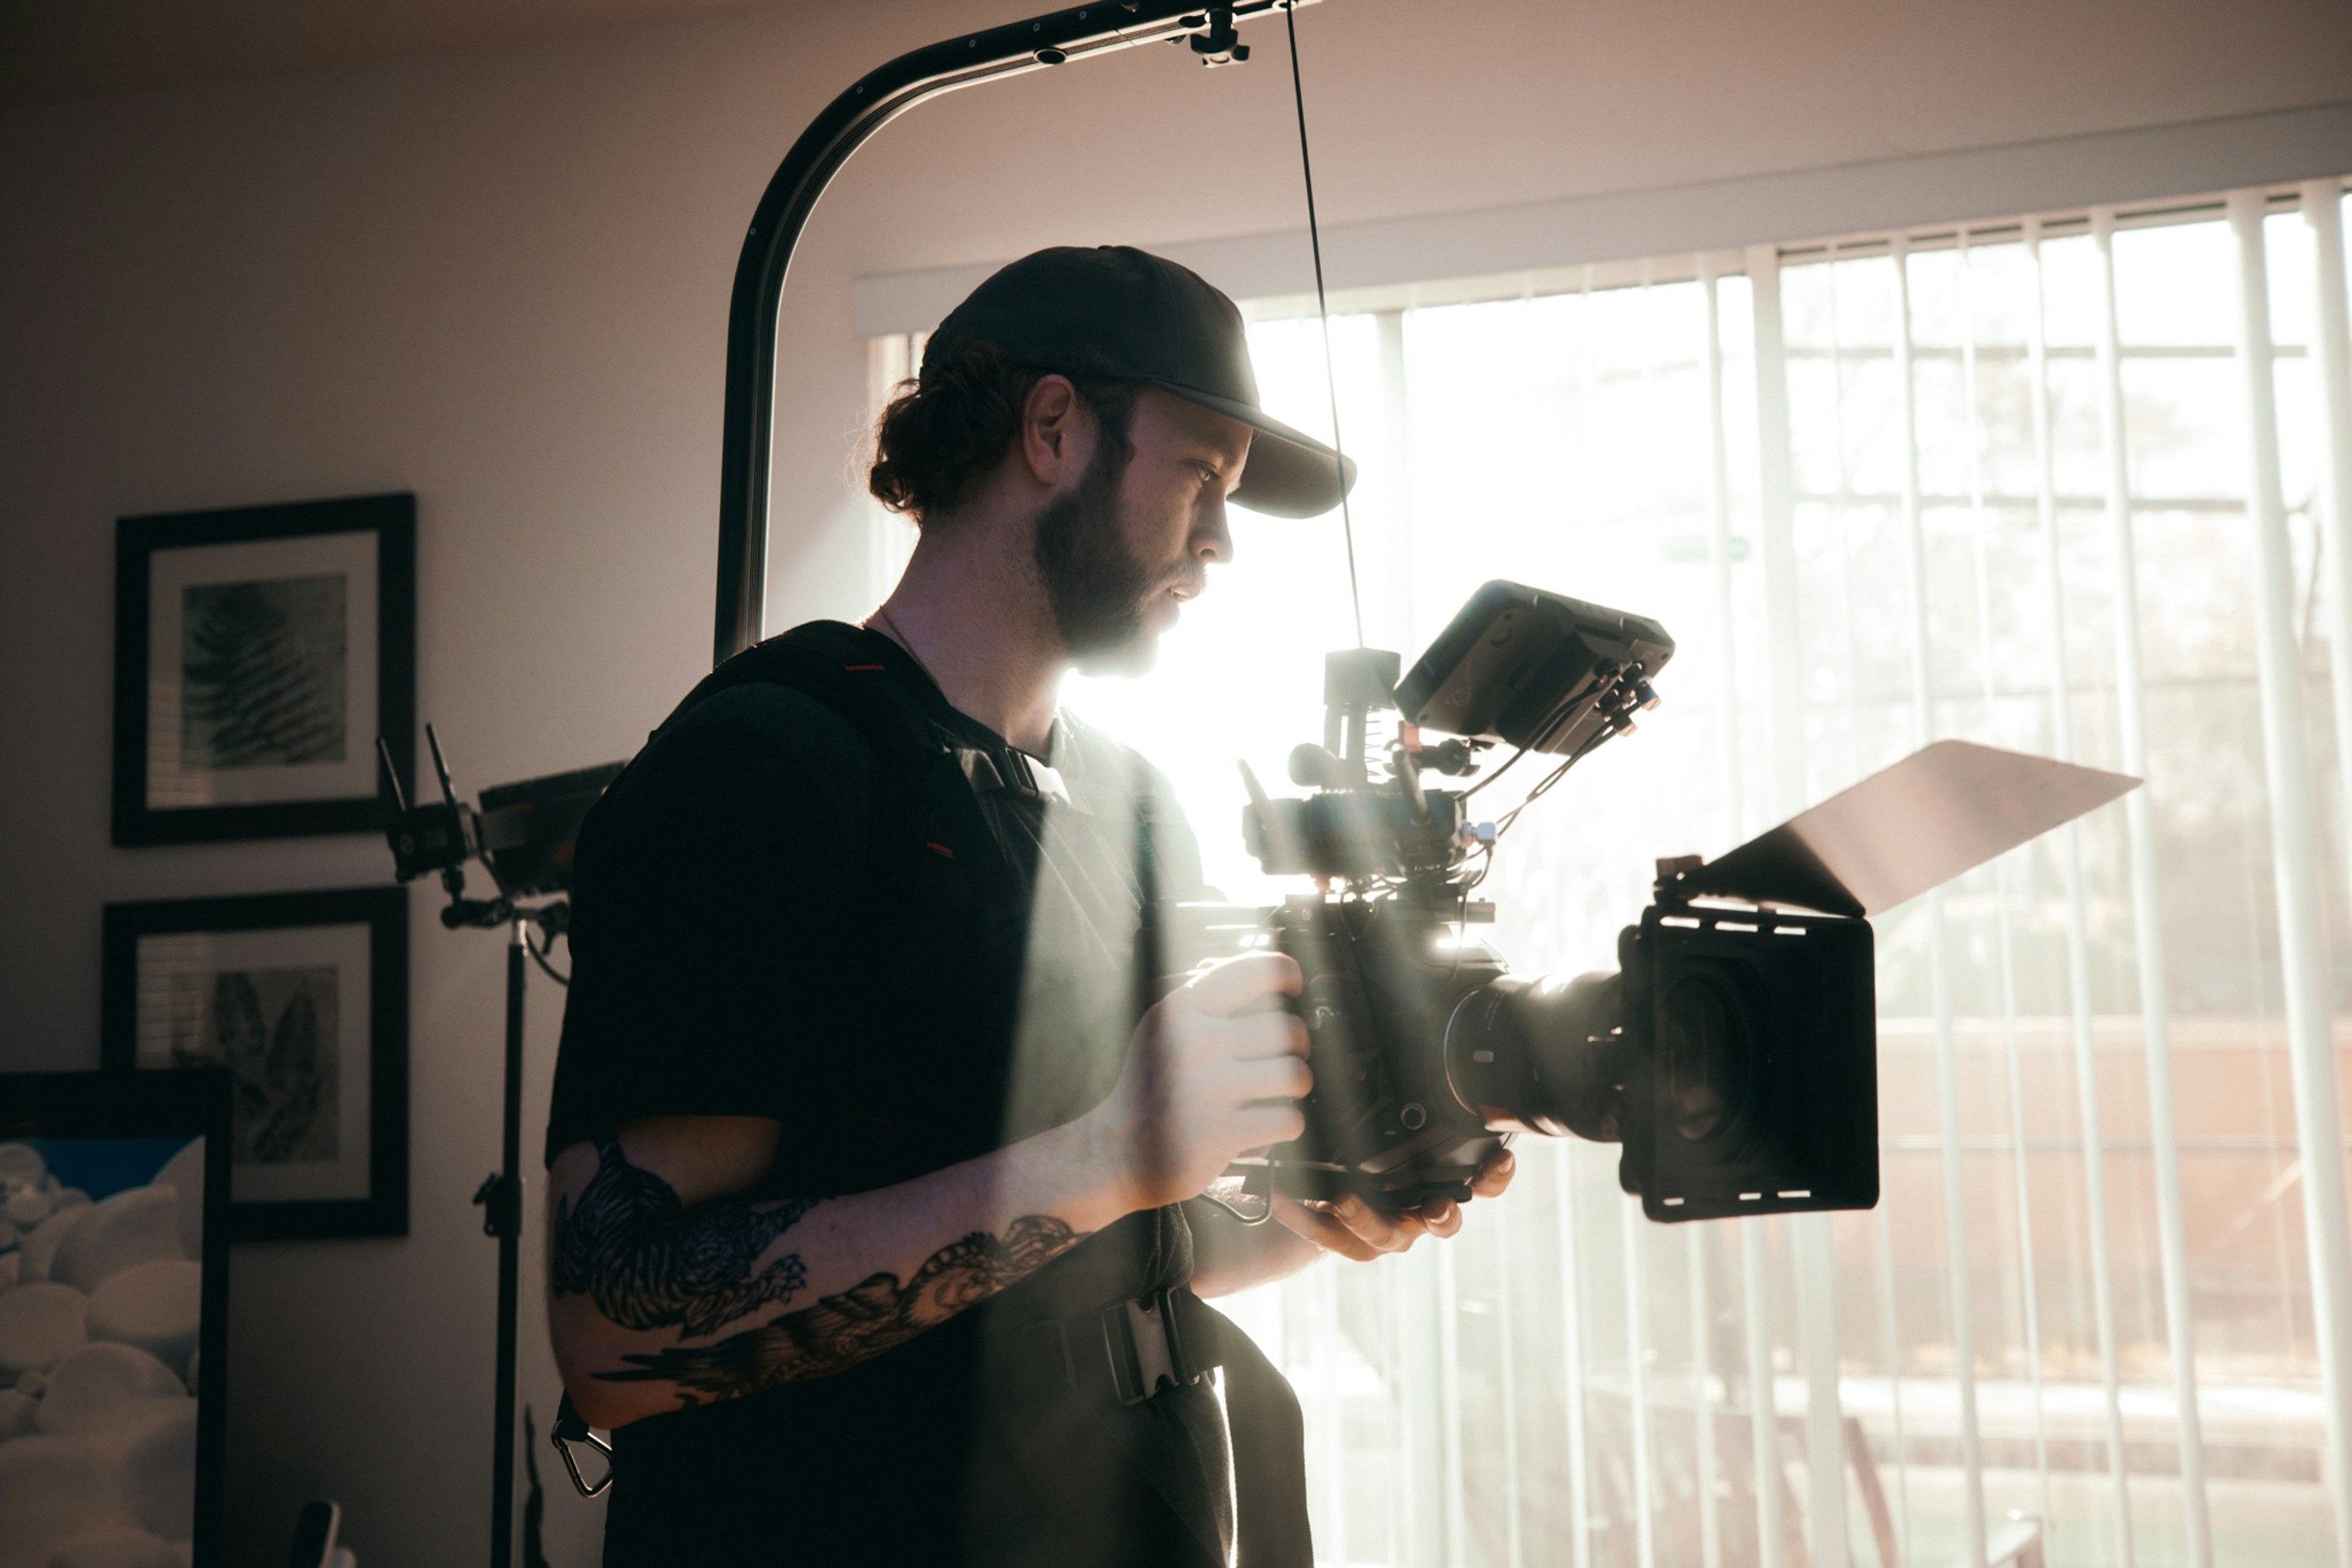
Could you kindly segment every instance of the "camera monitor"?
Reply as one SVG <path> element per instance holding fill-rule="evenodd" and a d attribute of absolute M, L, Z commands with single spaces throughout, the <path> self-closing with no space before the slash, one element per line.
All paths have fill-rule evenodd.
<path fill-rule="evenodd" d="M 1574 754 L 1610 731 L 1604 699 L 1620 678 L 1631 678 L 1643 704 L 1655 700 L 1645 684 L 1672 658 L 1675 641 L 1656 621 L 1508 582 L 1494 580 L 1476 591 L 1396 688 L 1395 704 L 1405 721 L 1439 732 L 1554 754 Z"/>

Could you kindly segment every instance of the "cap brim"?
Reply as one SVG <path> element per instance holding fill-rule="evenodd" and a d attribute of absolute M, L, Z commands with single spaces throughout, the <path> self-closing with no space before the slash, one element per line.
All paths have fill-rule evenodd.
<path fill-rule="evenodd" d="M 1357 479 L 1357 464 L 1335 449 L 1236 400 L 1154 378 L 1146 378 L 1150 384 L 1176 396 L 1247 425 L 1254 432 L 1242 482 L 1231 498 L 1234 504 L 1263 514 L 1288 518 L 1312 518 L 1337 508 Z"/>

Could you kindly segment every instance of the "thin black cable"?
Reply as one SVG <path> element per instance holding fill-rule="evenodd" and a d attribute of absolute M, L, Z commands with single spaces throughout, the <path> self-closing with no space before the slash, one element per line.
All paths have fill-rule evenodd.
<path fill-rule="evenodd" d="M 527 926 L 524 934 L 526 947 L 538 967 L 558 984 L 568 988 L 570 980 L 568 976 L 557 971 L 549 960 L 548 952 L 551 950 L 551 940 L 548 951 L 544 951 L 532 940 Z"/>
<path fill-rule="evenodd" d="M 1360 604 L 1360 595 L 1339 419 L 1319 237 L 1315 201 L 1295 24 L 1296 4 L 1284 5 L 1297 123 L 1321 334 L 1326 361 L 1327 384 L 1334 438 L 1335 478 L 1339 487 L 1352 609 L 1359 647 L 1366 647 Z"/>
<path fill-rule="evenodd" d="M 1522 813 L 1560 781 L 1570 770 L 1618 731 L 1605 727 L 1567 756 L 1553 771 L 1543 777 L 1520 802 L 1496 820 L 1495 838 L 1498 842 Z"/>
<path fill-rule="evenodd" d="M 1559 781 L 1572 766 L 1576 759 L 1570 758 L 1563 762 L 1529 791 L 1527 796 L 1496 821 L 1495 837 L 1497 841 L 1508 831 L 1527 807 L 1532 805 Z"/>
<path fill-rule="evenodd" d="M 1466 800 L 1503 776 L 1516 763 L 1528 754 L 1529 748 L 1522 745 L 1491 773 L 1475 782 L 1462 792 L 1462 799 Z"/>
<path fill-rule="evenodd" d="M 1576 759 L 1570 757 L 1537 784 L 1520 802 L 1496 820 L 1494 838 L 1496 842 L 1508 832 L 1524 810 L 1551 788 L 1572 766 Z"/>

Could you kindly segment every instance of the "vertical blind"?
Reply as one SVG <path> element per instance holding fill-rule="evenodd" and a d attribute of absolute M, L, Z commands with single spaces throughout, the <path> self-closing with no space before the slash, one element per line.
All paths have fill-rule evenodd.
<path fill-rule="evenodd" d="M 2352 1032 L 2352 416 L 2341 180 L 2198 201 L 1667 259 L 1442 303 L 1339 315 L 1330 325 L 1343 429 L 1365 472 L 1355 510 L 1370 641 L 1413 655 L 1481 581 L 1504 576 L 1658 617 L 1679 639 L 1659 711 L 1574 773 L 1517 826 L 1492 877 L 1496 944 L 1523 971 L 1602 969 L 1646 901 L 1654 856 L 1722 849 L 1933 739 L 1956 736 L 2133 773 L 2144 790 L 1877 921 L 1883 1199 L 1873 1212 L 1654 1227 L 1619 1190 L 1611 1146 L 1528 1140 L 1508 1198 L 1473 1205 L 1462 1237 L 1370 1266 L 1331 1265 L 1233 1302 L 1303 1396 L 1318 1560 L 1330 1564 L 1609 1565 L 2327 1563 L 2352 1550 L 2352 1281 L 2339 1062 Z M 1228 896 L 1278 898 L 1240 850 L 1237 755 L 1265 772 L 1318 729 L 1321 651 L 1352 642 L 1338 524 L 1237 519 L 1237 551 L 1140 684 L 1074 679 L 1064 695 L 1168 770 Z M 1251 331 L 1269 408 L 1328 435 L 1322 337 L 1314 321 L 1270 312 Z M 912 345 L 877 344 L 877 371 L 902 374 Z M 877 532 L 877 583 L 907 542 Z"/>

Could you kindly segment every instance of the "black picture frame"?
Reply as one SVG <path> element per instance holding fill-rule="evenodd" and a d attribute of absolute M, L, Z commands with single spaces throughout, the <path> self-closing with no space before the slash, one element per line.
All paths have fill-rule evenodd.
<path fill-rule="evenodd" d="M 120 519 L 117 531 L 112 843 L 122 847 L 377 831 L 384 821 L 374 745 L 381 733 L 404 780 L 414 776 L 415 562 L 415 496 L 405 492 Z M 328 691 L 315 676 L 301 689 L 330 704 L 336 738 L 332 763 L 260 750 L 261 758 L 310 763 L 303 774 L 252 764 L 251 756 L 216 769 L 184 768 L 178 737 L 189 721 L 180 686 L 161 691 L 152 679 L 158 616 L 170 626 L 195 625 L 194 585 L 159 605 L 156 599 L 156 556 L 168 551 L 172 574 L 202 573 L 205 554 L 226 563 L 229 548 L 242 546 L 237 571 L 269 574 L 273 548 L 289 562 L 318 555 L 337 535 L 373 535 L 373 604 L 351 603 L 342 585 L 335 588 L 335 633 L 369 618 L 375 624 L 372 649 L 335 643 L 339 685 Z M 174 795 L 205 795 L 207 781 L 228 795 L 268 794 L 270 799 L 158 801 Z M 249 590 L 298 585 L 264 581 L 235 584 Z M 373 661 L 373 692 L 365 692 L 361 671 Z M 315 565 L 280 569 L 288 577 L 322 570 Z M 277 646 L 294 650 L 309 647 L 289 634 Z M 302 795 L 315 772 L 323 795 Z M 342 552 L 361 563 L 368 552 L 355 547 Z"/>
<path fill-rule="evenodd" d="M 192 1071 L 124 1078 L 107 1072 L 0 1074 L 0 1144 L 26 1141 L 204 1138 L 198 1333 L 193 1379 L 196 1404 L 192 1552 L 193 1568 L 217 1568 L 224 1562 L 223 1530 L 228 1288 L 231 1084 L 225 1071 Z M 5 1525 L 6 1504 L 0 1502 L 0 1526 Z"/>
<path fill-rule="evenodd" d="M 274 996 L 317 975 L 322 952 L 336 972 L 333 1041 L 334 1156 L 303 1162 L 292 1158 L 307 1141 L 253 1160 L 243 1159 L 247 1127 L 264 1121 L 273 1134 L 289 1125 L 276 1086 L 244 1080 L 240 1121 L 232 1129 L 240 1169 L 265 1164 L 275 1195 L 232 1194 L 227 1230 L 234 1241 L 404 1236 L 408 1227 L 408 894 L 402 885 L 271 894 L 108 904 L 103 912 L 101 1065 L 108 1072 L 142 1079 L 170 1075 L 155 1058 L 178 1043 L 152 1034 L 191 977 L 236 975 L 254 997 L 250 1022 L 275 1034 L 286 1026 L 293 1004 L 286 1001 L 271 1024 L 256 983 L 272 983 Z M 188 936 L 219 938 L 215 943 L 181 944 L 193 957 L 174 959 L 160 942 L 142 974 L 143 940 Z M 366 976 L 363 1018 L 340 1005 L 362 966 Z M 344 1125 L 366 1127 L 365 1157 L 341 1154 Z M 302 1196 L 305 1174 L 337 1195 Z M 356 952 L 352 926 L 365 928 L 363 955 Z M 364 1039 L 365 1062 L 351 1062 L 352 1044 Z M 209 957 L 208 945 L 230 949 L 223 962 Z M 147 1050 L 141 1049 L 142 1021 L 150 1030 Z M 322 1011 L 304 1000 L 313 1022 Z M 363 1083 L 364 1106 L 354 1103 Z"/>

